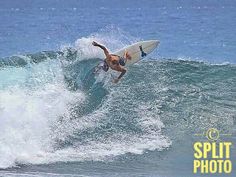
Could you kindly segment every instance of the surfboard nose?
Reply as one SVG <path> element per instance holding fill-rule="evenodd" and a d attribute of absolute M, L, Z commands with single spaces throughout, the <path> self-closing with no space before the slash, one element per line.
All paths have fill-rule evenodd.
<path fill-rule="evenodd" d="M 160 42 L 159 40 L 152 40 L 152 41 L 156 47 L 157 46 L 161 43 Z"/>
<path fill-rule="evenodd" d="M 155 41 L 155 42 L 158 46 L 160 43 L 160 41 L 156 40 Z"/>

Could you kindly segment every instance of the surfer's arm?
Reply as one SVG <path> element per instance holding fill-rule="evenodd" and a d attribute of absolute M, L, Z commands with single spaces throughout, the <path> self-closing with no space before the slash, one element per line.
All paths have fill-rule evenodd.
<path fill-rule="evenodd" d="M 121 72 L 121 73 L 118 78 L 114 79 L 114 81 L 112 82 L 116 83 L 124 76 L 127 70 L 124 68 L 120 67 L 119 71 Z"/>
<path fill-rule="evenodd" d="M 119 79 L 120 80 L 126 72 L 126 69 L 122 68 L 122 69 L 121 73 L 117 79 Z"/>
<path fill-rule="evenodd" d="M 104 52 L 104 53 L 108 59 L 110 56 L 110 55 L 106 47 L 97 43 L 98 42 L 93 41 L 92 45 L 93 43 L 93 45 L 101 48 Z"/>

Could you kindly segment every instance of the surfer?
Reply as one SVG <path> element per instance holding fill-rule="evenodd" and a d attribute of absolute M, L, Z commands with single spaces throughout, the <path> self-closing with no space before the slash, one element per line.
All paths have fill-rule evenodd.
<path fill-rule="evenodd" d="M 131 56 L 129 55 L 127 51 L 125 52 L 123 57 L 118 55 L 110 54 L 106 47 L 103 46 L 103 45 L 96 43 L 98 42 L 93 41 L 92 45 L 101 48 L 103 50 L 106 57 L 102 66 L 97 66 L 95 72 L 96 72 L 101 69 L 102 69 L 106 72 L 107 72 L 109 68 L 110 68 L 116 71 L 121 72 L 121 73 L 118 78 L 114 79 L 113 82 L 116 83 L 123 77 L 127 70 L 128 69 L 124 68 L 125 64 L 127 60 L 131 60 Z"/>

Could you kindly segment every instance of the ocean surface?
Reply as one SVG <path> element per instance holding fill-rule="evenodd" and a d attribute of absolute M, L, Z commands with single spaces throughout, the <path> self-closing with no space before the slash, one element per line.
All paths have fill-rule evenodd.
<path fill-rule="evenodd" d="M 220 132 L 231 136 L 221 137 L 221 140 L 233 142 L 231 157 L 233 164 L 233 172 L 227 175 L 223 174 L 213 176 L 234 176 L 236 172 L 236 51 L 236 10 L 236 2 L 232 0 L 167 0 L 163 1 L 151 0 L 122 1 L 114 0 L 66 0 L 1 0 L 0 5 L 0 176 L 78 176 L 85 177 L 90 176 L 101 177 L 124 176 L 182 177 L 201 176 L 193 174 L 193 143 L 205 139 L 194 135 L 203 132 L 212 127 L 217 128 Z M 128 68 L 128 72 L 117 85 L 110 82 L 118 74 L 113 72 L 93 74 L 93 69 L 104 57 L 101 50 L 91 45 L 93 39 L 105 45 L 112 52 L 137 41 L 157 38 L 161 42 L 159 48 L 145 59 Z"/>

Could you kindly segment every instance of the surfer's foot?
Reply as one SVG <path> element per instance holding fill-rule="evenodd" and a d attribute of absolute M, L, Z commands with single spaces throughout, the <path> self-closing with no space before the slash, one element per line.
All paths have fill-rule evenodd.
<path fill-rule="evenodd" d="M 131 60 L 131 57 L 127 51 L 125 51 L 125 57 L 126 59 Z"/>

